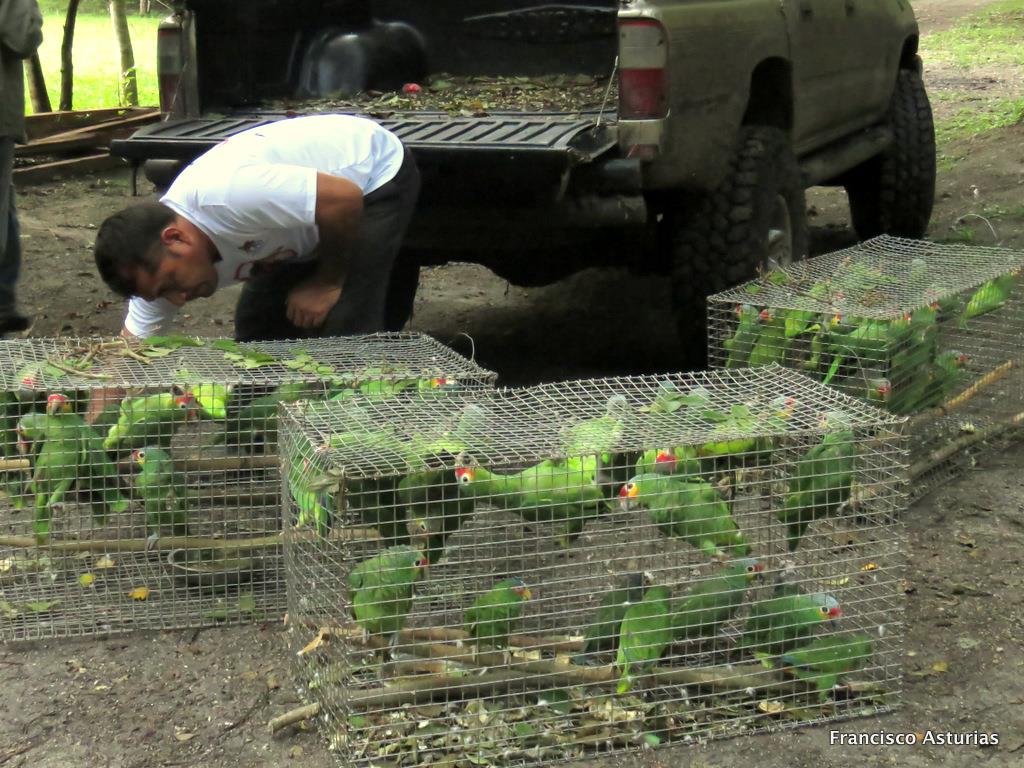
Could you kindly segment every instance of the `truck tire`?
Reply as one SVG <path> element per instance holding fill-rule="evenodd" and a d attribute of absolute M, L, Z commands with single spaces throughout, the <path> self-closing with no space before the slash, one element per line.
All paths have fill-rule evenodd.
<path fill-rule="evenodd" d="M 687 352 L 691 366 L 700 367 L 706 363 L 706 297 L 756 276 L 759 269 L 769 269 L 806 256 L 808 248 L 805 195 L 800 172 L 787 136 L 782 130 L 770 127 L 754 126 L 741 129 L 736 149 L 725 178 L 718 188 L 707 194 L 692 215 L 680 214 L 672 232 L 673 300 L 680 340 Z"/>
<path fill-rule="evenodd" d="M 861 240 L 884 234 L 920 239 L 926 232 L 934 203 L 936 171 L 936 154 L 933 118 L 927 94 L 919 72 L 903 68 L 898 75 L 887 120 L 893 134 L 893 143 L 886 151 L 853 170 L 845 185 L 849 200 L 853 227 Z"/>
<path fill-rule="evenodd" d="M 391 274 L 385 312 L 385 330 L 395 332 L 402 330 L 413 314 L 415 298 L 419 283 L 420 265 L 418 260 L 410 254 L 402 251 L 396 261 Z"/>

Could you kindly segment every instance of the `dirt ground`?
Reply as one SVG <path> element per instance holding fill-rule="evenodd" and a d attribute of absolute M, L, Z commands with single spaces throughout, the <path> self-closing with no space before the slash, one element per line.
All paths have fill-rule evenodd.
<path fill-rule="evenodd" d="M 999 747 L 840 748 L 829 745 L 828 726 L 615 759 L 614 764 L 660 767 L 681 762 L 708 768 L 753 764 L 762 768 L 847 765 L 1024 765 L 1024 630 L 1022 548 L 1024 541 L 1024 445 L 983 457 L 972 471 L 915 504 L 906 517 L 910 555 L 904 706 L 892 716 L 840 724 L 841 731 L 980 731 L 1000 734 Z M 0 648 L 0 766 L 109 766 L 119 768 L 158 766 L 248 767 L 292 764 L 321 768 L 334 762 L 314 731 L 294 730 L 275 740 L 266 736 L 265 721 L 299 703 L 289 680 L 288 658 L 278 625 L 255 627 L 133 635 L 98 641 L 49 642 Z M 550 287 L 526 290 L 511 287 L 477 266 L 454 265 L 425 271 L 412 329 L 428 332 L 499 372 L 505 385 L 560 379 L 673 370 L 682 351 L 672 329 L 667 281 L 660 277 L 638 278 L 616 270 L 585 272 Z M 125 203 L 127 176 L 119 172 L 21 190 L 20 203 L 26 254 L 20 294 L 24 309 L 35 316 L 34 335 L 110 335 L 120 327 L 124 307 L 103 287 L 93 269 L 90 248 L 98 222 Z M 961 238 L 962 224 L 971 223 L 976 243 L 1024 248 L 1024 125 L 1016 125 L 949 149 L 959 160 L 941 174 L 931 238 Z M 817 190 L 810 196 L 814 251 L 821 252 L 853 243 L 842 193 Z M 230 335 L 234 291 L 191 305 L 178 327 L 195 334 Z M 915 4 L 925 32 L 945 27 L 985 1 L 919 0 Z M 992 73 L 951 72 L 929 67 L 926 78 L 937 88 L 984 89 Z"/>

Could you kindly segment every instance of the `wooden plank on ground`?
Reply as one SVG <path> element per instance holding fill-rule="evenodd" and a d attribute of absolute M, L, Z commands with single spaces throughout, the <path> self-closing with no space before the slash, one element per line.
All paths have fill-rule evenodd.
<path fill-rule="evenodd" d="M 159 113 L 155 107 L 119 107 L 89 110 L 60 111 L 30 115 L 26 117 L 26 132 L 30 141 L 39 139 L 59 132 L 81 128 L 118 118 L 130 117 L 147 113 Z"/>
<path fill-rule="evenodd" d="M 51 181 L 58 177 L 64 177 L 82 173 L 100 171 L 126 167 L 127 163 L 121 158 L 103 152 L 82 157 L 66 159 L 24 167 L 16 168 L 13 173 L 13 180 L 16 186 L 46 182 Z"/>
<path fill-rule="evenodd" d="M 16 147 L 15 153 L 16 157 L 36 156 L 42 154 L 53 154 L 92 147 L 103 148 L 109 147 L 111 139 L 125 137 L 141 126 L 158 121 L 161 113 L 153 111 L 147 113 L 122 117 L 85 127 L 60 132 Z"/>

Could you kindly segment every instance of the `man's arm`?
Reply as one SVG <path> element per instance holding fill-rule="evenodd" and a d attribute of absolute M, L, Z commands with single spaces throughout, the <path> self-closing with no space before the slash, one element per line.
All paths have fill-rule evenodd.
<path fill-rule="evenodd" d="M 42 16 L 36 0 L 0 0 L 0 43 L 21 58 L 29 58 L 42 43 Z"/>
<path fill-rule="evenodd" d="M 355 183 L 343 178 L 317 172 L 315 219 L 319 234 L 319 243 L 317 247 L 317 269 L 312 276 L 295 287 L 289 294 L 287 312 L 288 319 L 299 328 L 315 328 L 322 325 L 328 313 L 340 297 L 347 274 L 347 255 L 350 244 L 357 238 L 363 213 L 363 193 Z"/>

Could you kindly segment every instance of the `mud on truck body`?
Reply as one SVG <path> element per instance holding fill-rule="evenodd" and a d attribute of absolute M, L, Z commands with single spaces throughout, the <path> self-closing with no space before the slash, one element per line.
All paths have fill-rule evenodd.
<path fill-rule="evenodd" d="M 300 113 L 338 112 L 370 116 L 396 133 L 414 152 L 423 174 L 422 198 L 393 282 L 391 324 L 400 326 L 410 313 L 421 263 L 478 262 L 517 285 L 547 284 L 588 266 L 615 265 L 672 276 L 678 328 L 698 359 L 701 353 L 705 295 L 752 276 L 761 266 L 803 256 L 807 249 L 804 188 L 820 184 L 846 186 L 855 229 L 861 238 L 886 233 L 918 237 L 926 230 L 934 194 L 935 152 L 930 107 L 922 84 L 916 20 L 906 0 L 175 0 L 173 14 L 160 25 L 158 47 L 161 106 L 167 119 L 115 144 L 114 151 L 146 167 L 150 178 L 165 184 L 179 166 L 235 132 Z"/>

